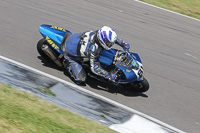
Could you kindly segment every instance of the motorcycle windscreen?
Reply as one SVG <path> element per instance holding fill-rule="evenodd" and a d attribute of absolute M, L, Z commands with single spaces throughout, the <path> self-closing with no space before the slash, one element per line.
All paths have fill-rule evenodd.
<path fill-rule="evenodd" d="M 57 52 L 62 53 L 64 53 L 59 49 L 61 48 L 59 48 L 64 36 L 66 33 L 67 32 L 71 33 L 71 32 L 67 30 L 56 26 L 48 25 L 41 25 L 39 28 L 39 30 L 41 34 L 47 41 Z"/>
<path fill-rule="evenodd" d="M 101 65 L 108 66 L 112 65 L 113 63 L 114 57 L 116 53 L 116 51 L 112 49 L 108 50 L 104 50 L 100 53 L 99 57 L 99 61 Z"/>

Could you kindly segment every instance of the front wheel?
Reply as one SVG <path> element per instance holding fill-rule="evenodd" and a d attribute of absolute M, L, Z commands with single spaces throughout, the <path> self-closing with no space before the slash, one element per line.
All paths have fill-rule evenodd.
<path fill-rule="evenodd" d="M 144 78 L 144 80 L 142 81 L 137 81 L 133 83 L 132 83 L 121 85 L 125 88 L 131 90 L 135 92 L 145 92 L 149 90 L 149 85 L 148 81 Z"/>

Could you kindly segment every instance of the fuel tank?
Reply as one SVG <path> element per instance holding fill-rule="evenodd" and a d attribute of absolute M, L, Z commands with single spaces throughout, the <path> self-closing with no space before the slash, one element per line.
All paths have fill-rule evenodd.
<path fill-rule="evenodd" d="M 113 49 L 109 49 L 111 50 L 104 50 L 100 53 L 99 57 L 99 61 L 101 65 L 108 66 L 112 65 L 113 63 L 114 57 L 116 53 L 117 52 Z"/>

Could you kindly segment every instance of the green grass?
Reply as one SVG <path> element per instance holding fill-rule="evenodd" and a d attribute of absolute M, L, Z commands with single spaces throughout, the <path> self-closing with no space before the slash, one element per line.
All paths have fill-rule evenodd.
<path fill-rule="evenodd" d="M 100 124 L 90 120 L 86 119 L 86 118 L 68 111 L 64 109 L 60 108 L 37 97 L 16 89 L 15 89 L 8 85 L 4 85 L 0 83 L 0 133 L 109 133 L 116 132 Z"/>
<path fill-rule="evenodd" d="M 200 0 L 139 0 L 153 5 L 154 5 L 170 10 L 186 15 L 199 19 L 200 19 Z"/>
<path fill-rule="evenodd" d="M 49 89 L 47 88 L 41 89 L 40 87 L 36 87 L 36 89 L 46 93 L 53 96 L 56 96 L 56 94 Z"/>

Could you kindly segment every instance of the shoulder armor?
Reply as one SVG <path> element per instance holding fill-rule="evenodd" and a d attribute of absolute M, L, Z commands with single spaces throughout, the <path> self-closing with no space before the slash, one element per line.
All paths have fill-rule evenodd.
<path fill-rule="evenodd" d="M 96 54 L 97 53 L 97 49 L 95 45 L 96 44 L 94 44 L 90 46 L 89 51 L 91 53 Z"/>

